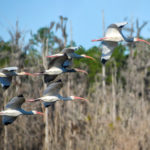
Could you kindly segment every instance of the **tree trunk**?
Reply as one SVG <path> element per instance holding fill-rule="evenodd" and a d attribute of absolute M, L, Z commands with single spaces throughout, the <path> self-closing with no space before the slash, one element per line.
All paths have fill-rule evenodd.
<path fill-rule="evenodd" d="M 4 150 L 7 150 L 8 146 L 8 137 L 7 126 L 4 126 Z M 7 102 L 8 91 L 7 89 L 4 93 L 4 106 L 6 106 Z"/>
<path fill-rule="evenodd" d="M 49 113 L 48 108 L 45 108 L 44 116 L 45 118 L 44 117 L 45 125 L 45 133 L 44 146 L 44 150 L 49 150 L 50 149 L 50 145 L 49 142 L 50 144 L 49 140 L 50 142 L 49 137 L 49 128 L 48 115 L 48 111 Z M 47 38 L 46 45 L 46 49 L 44 44 L 43 43 L 42 52 L 42 58 L 43 62 L 43 66 L 46 70 L 48 67 L 47 62 L 46 55 L 48 55 L 48 40 Z M 47 86 L 44 82 L 44 88 L 45 90 Z"/>
<path fill-rule="evenodd" d="M 114 69 L 114 73 L 112 70 L 112 98 L 113 102 L 112 109 L 112 115 L 113 123 L 115 123 L 116 119 L 116 88 L 115 90 L 116 82 L 116 69 Z"/>

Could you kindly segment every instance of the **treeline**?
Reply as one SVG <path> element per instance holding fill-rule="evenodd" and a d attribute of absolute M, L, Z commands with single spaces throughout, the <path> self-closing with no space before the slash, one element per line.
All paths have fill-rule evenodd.
<path fill-rule="evenodd" d="M 0 122 L 0 149 L 7 149 L 11 150 L 18 149 L 46 149 L 62 150 L 95 149 L 93 150 L 104 149 L 108 150 L 113 149 L 132 149 L 136 150 L 145 149 L 149 149 L 150 137 L 150 122 L 149 115 L 150 106 L 149 102 L 150 98 L 150 47 L 142 43 L 138 43 L 133 45 L 127 45 L 120 43 L 118 47 L 116 47 L 111 59 L 106 64 L 106 72 L 105 79 L 102 75 L 102 64 L 100 63 L 101 47 L 93 47 L 85 50 L 84 45 L 76 52 L 79 54 L 86 54 L 95 58 L 96 63 L 86 59 L 74 60 L 74 67 L 85 69 L 88 73 L 88 75 L 78 73 L 66 74 L 59 76 L 63 81 L 65 85 L 61 91 L 62 95 L 76 95 L 86 97 L 90 101 L 87 103 L 77 101 L 75 102 L 57 102 L 54 106 L 49 108 L 48 125 L 48 135 L 49 147 L 45 143 L 45 118 L 37 116 L 21 116 L 11 125 L 4 128 Z M 58 22 L 51 22 L 49 27 L 43 27 L 38 30 L 37 33 L 31 34 L 31 38 L 26 43 L 25 40 L 24 34 L 19 26 L 19 22 L 16 22 L 16 27 L 14 31 L 7 31 L 10 35 L 10 41 L 4 41 L 2 37 L 0 40 L 0 68 L 8 66 L 18 66 L 22 70 L 26 70 L 29 72 L 35 72 L 42 71 L 49 60 L 44 56 L 57 53 L 65 47 L 76 46 L 75 41 L 68 41 L 67 24 L 69 20 L 61 15 Z M 29 98 L 41 96 L 44 88 L 42 76 L 34 78 L 28 77 L 14 78 L 11 86 L 6 92 L 0 87 L 0 110 L 13 97 L 22 93 L 23 93 L 26 99 Z M 135 22 L 136 30 L 132 24 L 130 28 L 125 29 L 129 36 L 133 36 L 133 33 L 140 37 L 143 29 L 147 25 L 147 21 L 140 25 L 138 20 Z M 22 106 L 27 110 L 35 109 L 40 111 L 44 109 L 41 103 L 37 103 L 29 104 L 27 103 Z M 57 36 L 57 32 L 61 32 L 61 36 Z M 103 83 L 104 80 L 106 84 L 104 88 Z"/>

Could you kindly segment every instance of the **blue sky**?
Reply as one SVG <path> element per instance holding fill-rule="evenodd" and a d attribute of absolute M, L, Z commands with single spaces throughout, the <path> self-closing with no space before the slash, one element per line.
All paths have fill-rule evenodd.
<path fill-rule="evenodd" d="M 89 48 L 95 45 L 98 45 L 98 43 L 92 43 L 91 40 L 97 38 L 102 37 L 102 10 L 104 10 L 105 18 L 105 27 L 112 23 L 124 21 L 124 18 L 127 17 L 129 22 L 132 17 L 134 22 L 138 17 L 141 23 L 144 21 L 150 21 L 150 0 L 128 0 L 124 1 L 120 0 L 65 0 L 0 0 L 0 36 L 5 40 L 9 40 L 9 35 L 6 29 L 11 29 L 15 24 L 16 20 L 19 20 L 20 26 L 22 30 L 27 32 L 32 30 L 34 34 L 40 27 L 49 26 L 51 21 L 58 21 L 60 15 L 65 16 L 63 17 L 68 17 L 69 20 L 67 25 L 68 29 L 68 34 L 70 34 L 70 21 L 72 22 L 73 36 L 73 40 L 78 44 L 76 45 L 81 45 L 85 47 L 85 48 Z M 150 37 L 150 22 L 142 32 L 142 36 L 146 37 Z M 70 40 L 70 35 L 67 39 Z M 29 38 L 28 34 L 26 38 Z"/>

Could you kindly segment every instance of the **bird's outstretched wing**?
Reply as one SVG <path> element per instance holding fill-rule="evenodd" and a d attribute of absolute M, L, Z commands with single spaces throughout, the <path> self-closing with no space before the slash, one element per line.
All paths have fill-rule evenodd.
<path fill-rule="evenodd" d="M 3 68 L 0 70 L 4 73 L 5 73 L 18 70 L 18 67 L 5 67 L 7 68 Z"/>
<path fill-rule="evenodd" d="M 67 66 L 71 65 L 72 61 L 72 57 L 73 59 L 74 55 L 78 55 L 73 52 L 79 48 L 80 47 L 68 47 L 70 48 L 65 48 L 59 53 L 64 55 L 61 55 L 52 59 L 49 63 L 48 66 L 48 68 L 50 68 L 54 66 L 59 67 L 69 67 Z"/>
<path fill-rule="evenodd" d="M 43 96 L 47 96 L 58 95 L 58 94 L 60 90 L 63 86 L 63 84 L 61 80 L 57 80 L 59 81 L 53 82 L 44 90 L 43 95 Z"/>
<path fill-rule="evenodd" d="M 12 76 L 8 76 L 10 77 L 0 77 L 0 84 L 2 85 L 3 89 L 7 89 L 10 85 L 12 80 Z"/>
<path fill-rule="evenodd" d="M 73 52 L 79 48 L 80 47 L 68 47 L 70 48 L 65 48 L 60 52 L 64 54 L 67 53 L 65 54 L 70 53 L 75 53 Z"/>
<path fill-rule="evenodd" d="M 56 66 L 54 67 L 60 67 L 61 68 L 66 60 L 68 59 L 66 55 L 64 55 L 62 56 L 56 57 L 51 60 L 48 65 L 48 69 L 49 68 Z"/>
<path fill-rule="evenodd" d="M 51 106 L 55 104 L 55 102 L 43 102 L 44 106 L 47 107 Z"/>
<path fill-rule="evenodd" d="M 2 124 L 4 125 L 8 125 L 14 122 L 17 118 L 18 117 L 7 116 L 3 116 L 2 119 Z"/>
<path fill-rule="evenodd" d="M 64 68 L 69 67 L 71 67 L 73 63 L 72 59 L 67 59 L 63 64 L 63 66 Z"/>
<path fill-rule="evenodd" d="M 117 45 L 117 42 L 106 41 L 102 41 L 102 53 L 101 60 L 104 60 L 102 59 L 106 60 L 110 59 L 111 56 L 114 49 Z"/>
<path fill-rule="evenodd" d="M 109 25 L 105 33 L 105 37 L 111 37 L 109 38 L 111 39 L 108 38 L 107 41 L 114 41 L 113 37 L 115 37 L 116 41 L 120 41 L 124 40 L 124 38 L 122 32 L 122 28 L 128 23 L 126 22 L 119 22 L 121 23 L 116 23 Z"/>
<path fill-rule="evenodd" d="M 25 97 L 24 99 L 23 95 L 18 95 L 20 96 L 15 97 L 10 100 L 10 102 L 8 102 L 7 106 L 6 104 L 6 109 L 10 108 L 11 109 L 17 109 L 21 108 L 21 106 L 25 101 Z"/>
<path fill-rule="evenodd" d="M 57 76 L 58 75 L 50 75 L 44 74 L 44 82 L 47 83 L 48 83 L 54 80 Z"/>

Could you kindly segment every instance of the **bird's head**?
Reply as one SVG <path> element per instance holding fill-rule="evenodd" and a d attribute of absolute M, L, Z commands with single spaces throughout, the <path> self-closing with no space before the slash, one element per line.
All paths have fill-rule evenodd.
<path fill-rule="evenodd" d="M 129 24 L 126 22 L 121 22 L 113 24 L 115 25 L 119 28 L 123 28 L 126 24 Z"/>
<path fill-rule="evenodd" d="M 88 58 L 96 62 L 96 61 L 93 57 L 85 55 L 86 54 L 81 54 L 83 55 L 79 55 L 84 58 Z"/>
<path fill-rule="evenodd" d="M 44 115 L 44 113 L 43 112 L 39 112 L 35 110 L 33 110 L 32 113 L 38 115 Z"/>
<path fill-rule="evenodd" d="M 87 99 L 80 97 L 74 96 L 70 96 L 71 101 L 72 100 L 76 100 L 75 99 L 89 101 Z"/>

